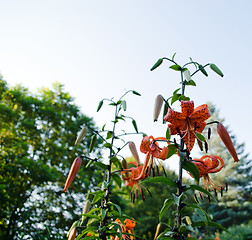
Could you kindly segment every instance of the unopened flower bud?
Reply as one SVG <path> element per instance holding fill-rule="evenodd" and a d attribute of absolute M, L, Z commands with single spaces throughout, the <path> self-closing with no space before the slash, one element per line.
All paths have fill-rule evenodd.
<path fill-rule="evenodd" d="M 82 141 L 86 134 L 87 134 L 88 130 L 86 127 L 84 127 L 79 134 L 75 142 L 75 145 L 77 145 Z"/>
<path fill-rule="evenodd" d="M 156 231 L 155 235 L 154 240 L 156 240 L 160 232 L 161 227 L 161 223 L 158 223 L 156 230 Z"/>
<path fill-rule="evenodd" d="M 73 228 L 70 233 L 68 239 L 69 240 L 74 240 L 76 238 L 77 232 L 76 228 Z"/>
<path fill-rule="evenodd" d="M 91 201 L 89 200 L 87 200 L 84 207 L 82 214 L 85 214 L 89 212 L 91 205 Z M 81 223 L 84 221 L 85 216 L 82 216 Z"/>
<path fill-rule="evenodd" d="M 134 142 L 130 141 L 132 142 L 129 142 L 129 146 L 130 150 L 138 165 L 140 165 L 140 161 L 138 153 L 135 145 Z"/>
<path fill-rule="evenodd" d="M 80 159 L 82 158 L 77 157 L 72 164 L 71 169 L 70 167 L 70 171 L 69 173 L 65 184 L 64 191 L 66 192 L 69 187 L 77 174 L 80 168 L 82 160 Z"/>
<path fill-rule="evenodd" d="M 123 158 L 122 163 L 123 169 L 128 169 L 128 164 L 126 160 L 124 159 Z M 129 172 L 125 171 L 125 173 L 124 173 L 127 179 L 128 178 L 130 177 Z"/>
<path fill-rule="evenodd" d="M 155 122 L 157 121 L 160 114 L 161 108 L 163 103 L 163 99 L 162 95 L 158 95 L 155 100 L 154 113 L 154 122 Z"/>
<path fill-rule="evenodd" d="M 189 70 L 187 70 L 183 72 L 184 76 L 184 78 L 188 81 L 192 80 L 191 79 L 191 75 Z"/>
<path fill-rule="evenodd" d="M 220 123 L 218 123 L 217 127 L 217 131 L 221 139 L 225 145 L 227 149 L 233 158 L 235 162 L 238 162 L 239 160 L 235 149 L 231 139 L 225 127 Z"/>

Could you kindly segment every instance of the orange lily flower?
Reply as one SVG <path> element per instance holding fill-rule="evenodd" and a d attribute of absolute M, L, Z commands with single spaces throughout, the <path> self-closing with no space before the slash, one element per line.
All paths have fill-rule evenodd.
<path fill-rule="evenodd" d="M 128 186 L 132 187 L 131 196 L 132 198 L 132 192 L 133 194 L 133 198 L 132 200 L 134 203 L 135 195 L 138 199 L 138 189 L 141 194 L 144 200 L 145 197 L 144 197 L 142 188 L 146 189 L 149 192 L 146 188 L 141 185 L 139 181 L 142 179 L 143 179 L 147 176 L 145 174 L 140 178 L 137 180 L 136 180 L 141 173 L 143 168 L 143 166 L 138 164 L 137 162 L 131 162 L 128 164 L 132 164 L 136 166 L 129 169 L 123 169 L 125 170 L 121 172 L 122 179 L 126 181 L 126 186 Z"/>
<path fill-rule="evenodd" d="M 127 233 L 127 232 L 131 234 L 132 234 L 132 231 L 135 226 L 135 221 L 133 220 L 127 219 L 126 218 L 124 222 L 125 226 L 123 225 L 119 219 L 116 219 L 115 223 L 116 222 L 120 225 L 122 232 L 123 233 Z M 133 240 L 136 239 L 132 236 L 127 235 L 123 234 L 122 233 L 122 238 L 125 240 Z M 119 238 L 117 235 L 114 239 L 114 237 L 111 237 L 115 240 L 119 240 Z M 119 229 L 118 232 L 120 232 Z"/>
<path fill-rule="evenodd" d="M 179 134 L 184 140 L 185 144 L 189 151 L 191 151 L 194 145 L 196 136 L 196 133 L 202 133 L 206 125 L 205 121 L 210 117 L 210 112 L 209 114 L 208 106 L 205 104 L 201 105 L 196 108 L 194 108 L 194 102 L 192 101 L 181 101 L 181 108 L 182 112 L 177 112 L 169 108 L 168 112 L 164 118 L 165 122 L 166 121 L 171 123 L 168 125 L 170 132 L 170 134 L 173 135 Z"/>
<path fill-rule="evenodd" d="M 156 158 L 164 160 L 167 158 L 168 154 L 168 147 L 166 147 L 160 148 L 157 142 L 155 141 L 162 140 L 167 141 L 167 139 L 163 137 L 155 138 L 152 136 L 145 136 L 142 141 L 140 147 L 140 151 L 146 154 L 147 154 L 145 160 L 141 173 L 135 178 L 132 179 L 136 181 L 142 179 L 145 174 L 147 167 L 149 167 L 149 172 L 146 174 L 148 175 L 150 174 L 150 170 L 153 169 L 154 162 L 154 158 Z"/>
<path fill-rule="evenodd" d="M 200 177 L 204 177 L 203 189 L 204 187 L 207 191 L 208 190 L 210 186 L 210 188 L 215 191 L 216 189 L 222 191 L 224 188 L 224 186 L 221 186 L 214 183 L 211 179 L 208 174 L 210 173 L 214 173 L 218 172 L 223 168 L 224 164 L 224 162 L 222 158 L 218 156 L 214 155 L 205 155 L 199 159 L 194 159 L 192 160 L 193 162 L 197 167 L 199 171 L 200 175 Z"/>
<path fill-rule="evenodd" d="M 82 158 L 77 157 L 72 164 L 72 165 L 70 169 L 70 173 L 69 171 L 68 177 L 65 184 L 64 190 L 66 193 L 68 189 L 72 182 L 76 176 L 80 168 L 82 160 L 80 159 Z"/>

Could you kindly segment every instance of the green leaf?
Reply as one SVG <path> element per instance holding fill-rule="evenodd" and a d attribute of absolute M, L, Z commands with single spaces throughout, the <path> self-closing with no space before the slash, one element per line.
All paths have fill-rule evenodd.
<path fill-rule="evenodd" d="M 176 187 L 177 187 L 177 184 L 172 180 L 170 178 L 164 177 L 158 176 L 160 177 L 149 178 L 151 179 L 144 180 L 141 182 L 149 182 L 154 183 L 152 182 L 157 183 L 164 183 L 171 186 Z"/>
<path fill-rule="evenodd" d="M 126 101 L 124 99 L 122 102 L 123 110 L 126 111 L 127 107 Z"/>
<path fill-rule="evenodd" d="M 181 66 L 175 64 L 175 65 L 170 66 L 170 68 L 174 70 L 179 71 L 181 70 Z"/>
<path fill-rule="evenodd" d="M 199 171 L 195 164 L 191 163 L 193 162 L 187 161 L 183 161 L 183 166 L 182 164 L 183 169 L 184 169 L 189 172 L 190 172 L 193 177 L 198 185 L 199 183 Z"/>
<path fill-rule="evenodd" d="M 219 224 L 212 221 L 205 222 L 203 221 L 200 221 L 192 223 L 192 226 L 195 227 L 208 226 L 217 228 L 225 231 L 232 236 L 233 236 L 226 228 Z"/>
<path fill-rule="evenodd" d="M 176 53 L 174 53 L 172 57 L 172 60 L 174 60 Z"/>
<path fill-rule="evenodd" d="M 197 240 L 197 238 L 192 237 L 188 237 L 184 240 Z"/>
<path fill-rule="evenodd" d="M 212 64 L 214 63 L 210 64 L 210 68 L 216 73 L 222 77 L 224 77 L 224 75 L 220 69 L 214 64 Z"/>
<path fill-rule="evenodd" d="M 183 195 L 183 193 L 179 196 L 175 196 L 177 195 L 173 194 L 175 204 L 178 206 L 180 205 L 180 200 Z"/>
<path fill-rule="evenodd" d="M 102 209 L 101 212 L 102 214 L 101 215 L 103 220 L 106 216 L 107 210 L 108 209 Z"/>
<path fill-rule="evenodd" d="M 186 85 L 196 86 L 196 82 L 195 84 L 194 80 L 191 79 L 190 81 L 186 81 Z"/>
<path fill-rule="evenodd" d="M 96 134 L 92 136 L 89 148 L 89 152 L 91 153 L 95 145 L 97 138 Z"/>
<path fill-rule="evenodd" d="M 114 158 L 113 156 L 110 160 L 116 167 L 121 169 L 122 167 L 122 165 L 118 158 L 114 156 Z"/>
<path fill-rule="evenodd" d="M 108 131 L 107 134 L 107 135 L 106 139 L 110 139 L 112 136 L 112 131 Z"/>
<path fill-rule="evenodd" d="M 168 144 L 168 154 L 167 159 L 171 157 L 172 155 L 177 154 L 177 149 L 175 145 L 174 144 L 170 144 L 169 146 Z"/>
<path fill-rule="evenodd" d="M 105 143 L 103 146 L 106 148 L 111 148 L 113 146 L 109 143 Z"/>
<path fill-rule="evenodd" d="M 204 141 L 202 142 L 206 141 L 205 137 L 201 134 L 200 133 L 196 132 L 196 137 L 202 141 Z"/>
<path fill-rule="evenodd" d="M 98 105 L 97 110 L 97 112 L 100 110 L 103 104 L 103 100 L 101 100 Z"/>
<path fill-rule="evenodd" d="M 171 136 L 170 134 L 169 127 L 167 127 L 166 134 L 166 139 L 169 140 L 170 140 Z M 169 152 L 169 145 L 168 147 L 168 154 Z"/>
<path fill-rule="evenodd" d="M 202 73 L 206 76 L 208 77 L 208 75 L 206 71 L 201 64 L 200 66 L 199 64 L 199 68 Z"/>
<path fill-rule="evenodd" d="M 116 183 L 119 187 L 120 189 L 122 184 L 122 179 L 121 178 L 118 174 L 114 173 L 111 175 L 112 178 Z"/>
<path fill-rule="evenodd" d="M 100 162 L 94 162 L 92 163 L 100 168 L 107 170 L 108 169 L 108 165 L 105 164 Z"/>
<path fill-rule="evenodd" d="M 177 89 L 173 92 L 173 95 L 177 93 L 181 88 L 179 88 Z"/>
<path fill-rule="evenodd" d="M 135 120 L 133 118 L 132 123 L 136 132 L 138 133 L 138 130 L 137 125 Z"/>
<path fill-rule="evenodd" d="M 108 202 L 108 205 L 113 205 L 118 211 L 120 215 L 122 214 L 121 207 L 118 205 L 112 202 Z"/>
<path fill-rule="evenodd" d="M 159 58 L 161 59 L 157 59 L 159 60 L 154 64 L 150 70 L 151 71 L 152 71 L 161 65 L 163 61 L 163 58 Z"/>
<path fill-rule="evenodd" d="M 186 95 L 183 95 L 179 96 L 178 100 L 181 101 L 182 100 L 186 101 L 190 101 L 190 98 L 185 96 Z"/>
<path fill-rule="evenodd" d="M 183 160 L 186 158 L 187 154 L 186 152 L 179 150 L 180 159 Z"/>
<path fill-rule="evenodd" d="M 166 199 L 164 202 L 162 209 L 160 211 L 159 216 L 159 220 L 160 222 L 162 217 L 169 208 L 174 202 L 174 200 L 172 199 Z"/>
<path fill-rule="evenodd" d="M 131 92 L 136 95 L 141 96 L 141 94 L 134 90 Z"/>
<path fill-rule="evenodd" d="M 174 94 L 172 97 L 171 101 L 171 105 L 179 99 L 179 96 L 182 94 Z"/>
<path fill-rule="evenodd" d="M 197 190 L 204 193 L 215 200 L 216 200 L 214 196 L 213 198 L 213 195 L 205 189 L 198 185 L 195 185 L 194 184 L 190 185 L 191 186 L 187 189 L 189 189 Z"/>

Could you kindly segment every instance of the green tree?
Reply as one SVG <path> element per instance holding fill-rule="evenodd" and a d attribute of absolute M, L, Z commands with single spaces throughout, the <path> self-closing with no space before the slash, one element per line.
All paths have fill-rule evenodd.
<path fill-rule="evenodd" d="M 243 223 L 247 223 L 251 219 L 252 209 L 251 195 L 252 191 L 252 178 L 251 161 L 248 154 L 244 150 L 244 144 L 239 144 L 235 136 L 230 134 L 239 158 L 241 160 L 237 163 L 235 162 L 222 142 L 215 130 L 215 127 L 212 127 L 213 133 L 210 140 L 208 140 L 209 146 L 209 154 L 218 155 L 224 160 L 225 164 L 224 168 L 218 173 L 210 175 L 214 182 L 220 185 L 228 184 L 228 191 L 223 191 L 223 198 L 219 192 L 218 195 L 218 201 L 209 203 L 206 199 L 202 203 L 207 212 L 212 215 L 214 221 L 227 228 L 233 225 L 239 225 Z M 224 120 L 219 117 L 219 111 L 212 104 L 208 104 L 212 117 L 210 118 L 223 122 Z"/>
<path fill-rule="evenodd" d="M 54 84 L 53 89 L 42 89 L 36 95 L 29 93 L 27 89 L 20 86 L 9 87 L 0 75 L 0 192 L 0 239 L 62 239 L 74 220 L 80 216 L 85 199 L 85 194 L 100 178 L 100 174 L 92 167 L 85 169 L 86 159 L 83 159 L 82 167 L 67 193 L 63 193 L 64 184 L 73 160 L 78 156 L 84 155 L 88 148 L 92 132 L 95 128 L 93 120 L 82 114 L 69 94 L 63 91 L 63 86 L 59 84 Z M 83 125 L 89 126 L 90 131 L 80 145 L 73 146 L 77 135 Z M 100 152 L 97 147 L 94 156 L 99 156 Z"/>

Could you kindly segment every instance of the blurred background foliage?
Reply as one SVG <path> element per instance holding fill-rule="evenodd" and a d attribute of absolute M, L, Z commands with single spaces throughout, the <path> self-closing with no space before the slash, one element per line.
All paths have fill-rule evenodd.
<path fill-rule="evenodd" d="M 9 87 L 6 81 L 0 77 L 0 210 L 0 239 L 6 240 L 13 239 L 66 239 L 66 233 L 74 221 L 79 219 L 85 202 L 85 194 L 100 182 L 102 177 L 102 171 L 97 170 L 92 164 L 89 168 L 84 168 L 88 161 L 83 158 L 83 164 L 77 176 L 66 194 L 62 191 L 68 173 L 73 160 L 78 156 L 83 156 L 88 150 L 92 132 L 91 130 L 79 146 L 73 146 L 78 133 L 85 124 L 93 130 L 97 129 L 92 118 L 85 116 L 74 103 L 72 97 L 64 91 L 63 86 L 57 83 L 50 89 L 41 89 L 36 95 L 32 94 L 26 89 L 21 86 Z M 222 198 L 218 192 L 218 201 L 209 203 L 207 198 L 200 200 L 200 205 L 211 216 L 212 220 L 223 225 L 234 235 L 234 239 L 251 239 L 251 218 L 252 214 L 251 193 L 252 186 L 251 161 L 248 154 L 244 152 L 244 144 L 239 144 L 235 136 L 232 137 L 240 159 L 240 163 L 235 163 L 215 132 L 215 126 L 213 126 L 211 139 L 209 143 L 209 154 L 221 156 L 225 162 L 225 167 L 218 173 L 210 175 L 212 179 L 219 184 L 228 183 L 229 188 Z M 142 183 L 151 191 L 152 197 L 145 191 L 146 200 L 142 202 L 141 197 L 133 204 L 130 200 L 130 188 L 126 187 L 122 189 L 121 194 L 112 196 L 112 201 L 120 205 L 124 213 L 136 219 L 135 233 L 143 239 L 150 240 L 154 238 L 156 227 L 159 221 L 158 216 L 165 200 L 175 190 L 165 184 L 151 183 Z M 222 239 L 231 239 L 226 233 L 220 233 L 214 229 L 202 230 L 197 228 L 194 237 L 213 238 L 218 236 Z M 175 216 L 171 207 L 161 220 L 168 225 L 174 220 Z M 219 116 L 219 112 L 214 105 L 209 104 L 213 120 L 224 121 Z M 101 143 L 98 139 L 93 157 L 101 156 L 100 147 Z M 176 173 L 166 168 L 166 174 L 172 179 L 177 179 Z M 188 197 L 187 201 L 193 201 L 193 192 Z M 193 179 L 185 179 L 188 184 Z M 197 216 L 193 214 L 192 218 L 196 220 Z M 131 156 L 127 161 L 133 161 Z"/>

